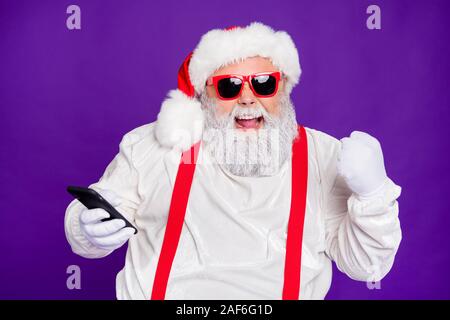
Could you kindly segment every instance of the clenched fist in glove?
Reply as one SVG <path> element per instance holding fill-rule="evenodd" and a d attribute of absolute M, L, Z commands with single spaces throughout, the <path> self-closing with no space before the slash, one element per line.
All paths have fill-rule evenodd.
<path fill-rule="evenodd" d="M 128 241 L 129 238 L 133 235 L 135 230 L 129 227 L 124 228 L 126 223 L 121 219 L 115 219 L 107 221 L 102 221 L 103 219 L 111 217 L 107 211 L 99 208 L 93 209 L 84 208 L 79 217 L 80 221 L 80 228 L 84 235 L 92 244 L 98 248 L 108 250 L 113 250 L 118 248 Z M 102 191 L 102 196 L 116 208 L 120 205 L 121 201 L 119 197 L 113 192 L 108 190 Z"/>
<path fill-rule="evenodd" d="M 338 172 L 345 180 L 349 188 L 358 196 L 363 198 L 372 196 L 382 189 L 387 179 L 387 175 L 385 170 L 382 150 L 378 140 L 366 133 L 358 131 L 353 131 L 349 137 L 341 139 L 341 150 L 337 166 Z"/>

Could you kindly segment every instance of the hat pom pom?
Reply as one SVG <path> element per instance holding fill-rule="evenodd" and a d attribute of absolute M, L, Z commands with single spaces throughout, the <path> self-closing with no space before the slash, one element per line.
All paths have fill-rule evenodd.
<path fill-rule="evenodd" d="M 203 127 L 204 119 L 200 101 L 198 99 L 189 97 L 180 90 L 170 90 L 168 96 L 162 104 L 161 109 L 158 115 L 155 130 L 155 137 L 162 146 L 170 148 L 177 148 L 183 151 L 187 151 L 190 147 L 201 139 Z"/>

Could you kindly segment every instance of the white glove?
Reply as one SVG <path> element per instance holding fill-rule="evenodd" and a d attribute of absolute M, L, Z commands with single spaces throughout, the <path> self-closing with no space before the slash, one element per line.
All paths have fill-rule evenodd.
<path fill-rule="evenodd" d="M 379 192 L 385 184 L 387 178 L 381 146 L 378 140 L 366 133 L 358 131 L 353 131 L 350 136 L 341 139 L 341 150 L 337 166 L 338 172 L 345 180 L 349 188 L 357 195 L 363 198 L 369 197 Z"/>
<path fill-rule="evenodd" d="M 134 233 L 134 229 L 130 227 L 125 228 L 125 222 L 121 219 L 115 219 L 103 222 L 100 220 L 111 217 L 107 211 L 99 208 L 95 209 L 90 209 L 84 208 L 79 216 L 80 228 L 86 239 L 98 248 L 112 251 L 122 246 Z M 117 208 L 121 204 L 121 199 L 113 192 L 109 190 L 104 190 L 101 194 L 113 207 Z"/>

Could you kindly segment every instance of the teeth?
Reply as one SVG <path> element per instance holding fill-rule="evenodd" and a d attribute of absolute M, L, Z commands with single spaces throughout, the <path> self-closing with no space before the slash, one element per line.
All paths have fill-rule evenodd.
<path fill-rule="evenodd" d="M 259 118 L 260 116 L 247 115 L 244 115 L 240 116 L 236 117 L 236 118 L 242 120 L 240 119 L 245 120 Z"/>

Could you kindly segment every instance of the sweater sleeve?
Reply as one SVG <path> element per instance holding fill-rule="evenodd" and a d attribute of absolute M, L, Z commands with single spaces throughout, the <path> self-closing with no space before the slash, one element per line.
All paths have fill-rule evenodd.
<path fill-rule="evenodd" d="M 100 180 L 88 186 L 101 194 L 103 190 L 110 190 L 116 193 L 121 199 L 121 205 L 116 209 L 121 213 L 133 224 L 135 213 L 140 203 L 140 199 L 137 191 L 138 185 L 138 175 L 133 163 L 132 150 L 133 152 L 133 143 L 137 137 L 133 132 L 129 132 L 123 137 L 119 147 L 119 152 L 108 165 Z M 101 258 L 113 252 L 98 248 L 89 242 L 83 234 L 80 228 L 79 216 L 84 206 L 79 201 L 75 199 L 68 206 L 65 213 L 65 231 L 66 237 L 74 253 L 86 258 Z"/>
<path fill-rule="evenodd" d="M 322 199 L 325 222 L 326 253 L 336 264 L 338 269 L 354 280 L 375 282 L 380 280 L 390 271 L 402 237 L 398 215 L 399 211 L 397 199 L 400 195 L 402 189 L 387 177 L 384 185 L 375 193 L 367 198 L 361 198 L 351 192 L 343 178 L 337 174 L 337 161 L 341 142 L 325 134 L 321 134 L 315 139 L 320 165 L 320 172 L 322 184 Z"/>

